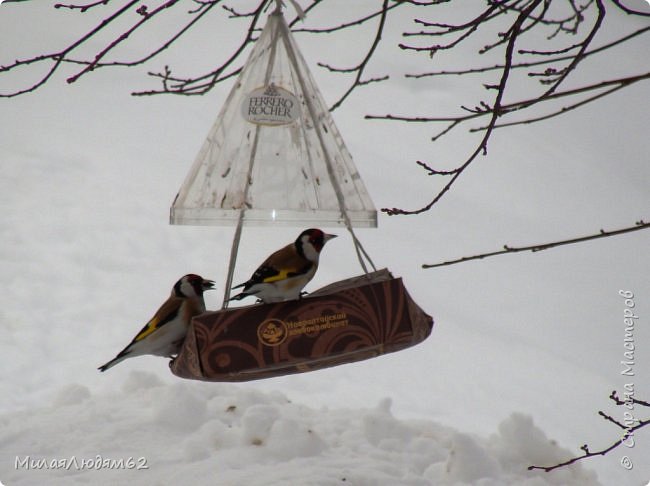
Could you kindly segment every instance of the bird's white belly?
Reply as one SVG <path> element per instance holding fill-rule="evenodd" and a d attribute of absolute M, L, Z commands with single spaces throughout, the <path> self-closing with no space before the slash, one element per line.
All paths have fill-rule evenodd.
<path fill-rule="evenodd" d="M 149 336 L 133 346 L 134 355 L 138 354 L 138 345 L 142 345 L 142 354 L 149 354 L 159 356 L 168 357 L 178 353 L 179 347 L 187 332 L 187 326 L 181 322 L 174 321 L 166 324 L 157 330 Z"/>
<path fill-rule="evenodd" d="M 266 303 L 270 303 L 279 302 L 287 300 L 294 300 L 299 298 L 303 289 L 313 276 L 316 270 L 315 267 L 313 270 L 303 275 L 297 276 L 274 282 L 257 284 L 252 287 L 249 292 Z"/>

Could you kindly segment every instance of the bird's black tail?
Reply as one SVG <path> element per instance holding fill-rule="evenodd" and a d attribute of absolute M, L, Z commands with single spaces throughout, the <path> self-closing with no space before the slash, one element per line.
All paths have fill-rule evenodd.
<path fill-rule="evenodd" d="M 103 372 L 107 370 L 122 361 L 127 358 L 130 353 L 126 351 L 126 349 L 121 352 L 114 358 L 108 362 L 98 368 L 99 372 Z"/>

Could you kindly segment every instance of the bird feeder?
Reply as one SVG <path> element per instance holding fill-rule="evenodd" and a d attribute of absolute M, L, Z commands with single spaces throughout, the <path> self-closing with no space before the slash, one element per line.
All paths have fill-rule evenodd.
<path fill-rule="evenodd" d="M 170 365 L 172 372 L 181 377 L 213 381 L 241 381 L 304 371 L 367 358 L 415 344 L 429 336 L 433 322 L 409 297 L 400 279 L 394 279 L 387 270 L 378 271 L 354 232 L 354 227 L 377 227 L 377 211 L 282 14 L 281 1 L 276 0 L 277 7 L 265 25 L 174 201 L 170 213 L 170 223 L 186 225 L 235 225 L 235 229 L 225 287 L 223 308 L 194 318 L 179 355 Z M 364 275 L 333 284 L 296 301 L 227 308 L 243 226 L 249 225 L 324 226 L 344 226 L 350 232 Z"/>
<path fill-rule="evenodd" d="M 171 224 L 214 225 L 249 225 L 328 226 L 351 225 L 358 227 L 377 227 L 377 212 L 327 107 L 291 34 L 279 8 L 269 18 L 197 157 L 171 208 Z"/>

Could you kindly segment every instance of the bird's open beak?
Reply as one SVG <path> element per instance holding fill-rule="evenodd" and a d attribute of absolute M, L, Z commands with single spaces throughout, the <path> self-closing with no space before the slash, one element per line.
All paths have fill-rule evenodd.
<path fill-rule="evenodd" d="M 326 242 L 332 239 L 337 237 L 339 235 L 331 234 L 324 234 L 324 241 Z"/>
<path fill-rule="evenodd" d="M 215 282 L 211 280 L 208 280 L 204 279 L 202 283 L 202 286 L 203 290 L 207 290 L 214 289 Z"/>

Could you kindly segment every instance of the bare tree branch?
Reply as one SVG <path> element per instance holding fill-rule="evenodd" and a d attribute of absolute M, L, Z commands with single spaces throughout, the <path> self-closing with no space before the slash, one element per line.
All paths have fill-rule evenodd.
<path fill-rule="evenodd" d="M 577 237 L 564 240 L 521 247 L 515 247 L 505 244 L 502 250 L 479 254 L 434 264 L 423 264 L 421 268 L 432 268 L 451 265 L 504 254 L 531 251 L 529 252 L 537 252 L 564 245 L 579 243 L 596 239 L 614 236 L 644 229 L 650 228 L 650 224 L 641 220 L 636 222 L 634 226 L 608 231 L 601 229 L 599 233 L 581 237 Z"/>
<path fill-rule="evenodd" d="M 628 401 L 621 400 L 618 396 L 616 390 L 613 390 L 609 397 L 610 399 L 614 401 L 616 405 L 624 405 L 630 402 L 647 407 L 650 407 L 650 402 L 637 399 L 634 397 L 628 397 Z"/>
<path fill-rule="evenodd" d="M 382 8 L 378 25 L 373 42 L 364 59 L 355 67 L 345 70 L 345 72 L 352 72 L 356 71 L 356 76 L 352 84 L 344 94 L 330 107 L 330 111 L 336 110 L 357 87 L 371 83 L 386 80 L 388 76 L 378 77 L 367 80 L 361 80 L 368 63 L 379 45 L 385 25 L 386 16 L 389 9 L 399 5 L 399 2 L 392 7 L 388 6 L 388 0 L 383 0 Z M 320 65 L 331 70 L 335 69 L 321 64 Z"/>
<path fill-rule="evenodd" d="M 137 92 L 132 94 L 139 96 L 151 95 L 163 93 L 186 95 L 202 95 L 206 93 L 218 83 L 236 75 L 241 71 L 241 67 L 234 70 L 228 74 L 224 74 L 225 70 L 229 68 L 239 57 L 243 52 L 247 46 L 253 42 L 253 37 L 259 21 L 262 12 L 265 6 L 266 0 L 263 0 L 258 6 L 251 18 L 247 31 L 247 34 L 239 46 L 226 61 L 214 70 L 201 76 L 190 78 L 179 78 L 171 76 L 171 72 L 166 65 L 164 73 L 149 73 L 151 76 L 161 78 L 163 83 L 163 89 Z"/>
<path fill-rule="evenodd" d="M 240 18 L 251 17 L 255 16 L 257 12 L 257 8 L 254 10 L 250 12 L 243 13 L 236 10 L 232 7 L 224 5 L 223 4 L 222 8 L 227 11 L 231 13 L 230 19 L 231 18 Z"/>
<path fill-rule="evenodd" d="M 67 4 L 54 4 L 54 8 L 58 9 L 59 8 L 64 8 L 72 10 L 79 9 L 82 13 L 98 5 L 107 5 L 110 0 L 97 0 L 99 1 L 92 2 L 88 4 L 83 5 Z"/>
<path fill-rule="evenodd" d="M 482 117 L 490 115 L 492 111 L 489 107 L 486 109 L 464 109 L 471 112 L 467 115 L 463 115 L 443 117 L 415 117 L 389 114 L 385 115 L 366 115 L 365 119 L 399 121 L 420 123 L 437 122 L 448 122 L 461 123 Z M 637 82 L 650 79 L 650 72 L 627 77 L 604 81 L 594 84 L 581 87 L 553 93 L 547 96 L 546 100 L 548 101 L 612 87 L 626 87 Z M 529 99 L 513 102 L 502 106 L 502 115 L 518 111 L 530 105 L 535 99 L 529 98 Z M 480 129 L 471 129 L 469 131 L 484 130 Z"/>
<path fill-rule="evenodd" d="M 94 56 L 93 60 L 83 60 L 69 57 L 74 50 L 105 29 L 117 18 L 130 11 L 139 2 L 132 0 L 98 24 L 86 34 L 62 50 L 49 54 L 45 54 L 22 60 L 17 60 L 11 64 L 0 67 L 0 74 L 22 66 L 50 61 L 54 62 L 43 77 L 29 87 L 7 93 L 0 93 L 0 97 L 12 97 L 36 90 L 48 81 L 57 69 L 64 63 L 79 64 L 85 66 L 80 72 L 68 78 L 68 82 L 74 82 L 84 75 L 99 68 L 120 66 L 129 67 L 143 64 L 155 57 L 168 48 L 187 32 L 212 9 L 223 0 L 193 0 L 199 7 L 187 13 L 195 16 L 177 31 L 172 37 L 143 57 L 132 61 L 120 61 L 100 62 L 110 51 L 128 39 L 130 35 L 155 17 L 177 4 L 180 0 L 168 0 L 150 12 L 145 4 L 132 11 L 138 13 L 138 21 L 120 35 Z M 163 78 L 163 85 L 167 85 L 168 89 L 134 93 L 140 95 L 166 92 L 190 94 L 201 94 L 212 87 L 215 83 L 229 78 L 237 73 L 223 74 L 226 70 L 252 40 L 252 33 L 250 29 L 242 46 L 235 50 L 234 55 L 218 68 L 202 77 L 184 79 L 171 77 L 171 72 L 166 66 L 165 73 L 149 73 L 154 77 Z M 83 12 L 102 3 L 100 2 L 82 5 L 66 4 L 57 4 L 63 7 Z M 267 0 L 262 0 L 253 17 L 255 26 L 262 8 Z M 207 79 L 211 80 L 207 83 L 189 87 Z M 172 81 L 180 85 L 171 85 Z"/>
<path fill-rule="evenodd" d="M 619 90 L 627 87 L 639 81 L 650 79 L 650 73 L 646 73 L 641 75 L 620 79 L 601 82 L 596 85 L 579 88 L 562 92 L 557 92 L 549 96 L 548 99 L 555 99 L 595 90 L 600 90 L 605 87 L 614 86 L 600 93 L 559 109 L 546 115 L 507 123 L 498 124 L 493 128 L 501 128 L 514 125 L 529 124 L 548 119 L 563 114 L 609 95 Z M 484 130 L 484 127 L 470 129 L 470 132 Z M 523 106 L 522 102 L 511 106 Z"/>
<path fill-rule="evenodd" d="M 625 442 L 635 431 L 644 427 L 650 423 L 650 419 L 638 422 L 639 424 L 629 429 L 627 433 L 619 440 L 610 445 L 610 446 L 598 451 L 590 451 L 588 445 L 585 444 L 579 448 L 585 453 L 581 456 L 577 456 L 561 463 L 550 466 L 541 466 L 533 465 L 528 467 L 528 470 L 543 470 L 547 472 L 575 463 L 583 459 L 596 456 L 603 456 L 615 449 Z"/>
<path fill-rule="evenodd" d="M 201 2 L 201 6 L 196 10 L 189 12 L 198 14 L 168 40 L 158 48 L 152 51 L 143 57 L 132 61 L 116 61 L 100 63 L 95 61 L 93 69 L 116 66 L 127 67 L 131 67 L 143 64 L 152 59 L 168 48 L 199 21 L 205 15 L 210 12 L 211 9 L 218 4 L 220 0 L 216 0 L 212 2 Z M 88 65 L 92 62 L 73 59 L 63 59 L 65 63 Z"/>
<path fill-rule="evenodd" d="M 642 12 L 637 10 L 632 9 L 624 5 L 619 1 L 621 0 L 611 0 L 617 7 L 626 13 L 632 15 L 650 17 L 650 13 L 646 12 Z"/>
<path fill-rule="evenodd" d="M 68 78 L 66 82 L 70 83 L 74 82 L 86 73 L 94 70 L 100 60 L 109 52 L 125 40 L 143 24 L 148 21 L 154 16 L 166 9 L 173 7 L 179 0 L 169 0 L 154 10 L 150 12 L 144 4 L 135 11 L 142 16 L 141 20 L 134 25 L 129 29 L 123 33 L 95 56 L 94 60 L 90 62 L 87 66 L 75 75 Z"/>
<path fill-rule="evenodd" d="M 412 78 L 416 79 L 420 78 L 438 76 L 475 74 L 488 72 L 503 69 L 504 65 L 489 66 L 476 68 L 472 68 L 464 70 L 446 71 L 427 72 L 416 74 L 405 74 L 405 78 Z M 650 26 L 640 29 L 630 34 L 624 36 L 616 40 L 584 53 L 583 59 L 587 57 L 601 52 L 626 42 L 640 35 L 650 32 Z M 513 64 L 512 68 L 517 69 L 526 68 L 565 61 L 570 59 L 574 56 L 564 56 L 556 58 L 530 62 L 521 62 Z M 572 48 L 576 47 L 573 44 Z"/>
<path fill-rule="evenodd" d="M 451 4 L 451 0 L 376 0 L 361 13 L 336 25 L 295 28 L 297 17 L 289 24 L 294 32 L 310 36 L 335 35 L 378 20 L 374 33 L 364 34 L 369 42 L 367 50 L 360 41 L 355 45 L 362 53 L 360 62 L 354 66 L 339 67 L 320 62 L 320 66 L 333 73 L 351 77 L 350 83 L 330 109 L 339 108 L 358 88 L 390 79 L 387 75 L 367 76 L 382 49 L 385 31 L 396 11 L 420 14 L 412 19 L 417 29 L 400 29 L 405 42 L 397 44 L 404 50 L 424 53 L 425 63 L 434 55 L 455 52 L 456 48 L 481 34 L 481 46 L 475 47 L 477 56 L 460 58 L 470 60 L 471 65 L 465 68 L 404 75 L 424 81 L 429 77 L 445 75 L 485 75 L 487 79 L 478 79 L 488 96 L 460 106 L 462 114 L 431 117 L 408 115 L 366 115 L 366 119 L 446 124 L 432 136 L 433 143 L 462 125 L 470 132 L 483 132 L 474 147 L 448 170 L 438 170 L 428 163 L 417 161 L 427 174 L 447 178 L 442 189 L 430 195 L 429 202 L 418 209 L 382 208 L 388 215 L 414 215 L 430 210 L 450 189 L 480 154 L 486 154 L 489 141 L 495 129 L 541 122 L 567 113 L 621 91 L 636 82 L 649 79 L 650 74 L 626 74 L 608 81 L 591 78 L 584 86 L 565 88 L 566 81 L 587 57 L 593 58 L 649 32 L 650 27 L 638 28 L 598 47 L 593 47 L 606 20 L 608 10 L 619 10 L 635 17 L 646 17 L 650 14 L 630 8 L 617 0 L 489 0 L 469 4 L 462 12 L 468 12 L 465 19 L 447 21 L 442 4 Z M 13 97 L 33 91 L 44 85 L 63 64 L 79 65 L 81 70 L 67 79 L 70 83 L 95 70 L 110 67 L 131 67 L 146 64 L 174 45 L 202 19 L 217 11 L 226 19 L 246 23 L 242 41 L 203 74 L 188 76 L 178 75 L 168 64 L 147 73 L 160 84 L 158 88 L 131 93 L 138 96 L 169 94 L 192 96 L 206 94 L 217 84 L 237 75 L 241 69 L 241 56 L 254 41 L 260 26 L 260 19 L 273 0 L 254 0 L 242 11 L 239 3 L 224 5 L 225 0 L 192 0 L 193 7 L 172 36 L 137 59 L 109 59 L 119 46 L 125 45 L 134 32 L 141 32 L 157 18 L 181 3 L 177 0 L 160 1 L 157 9 L 133 0 L 121 6 L 111 0 L 68 0 L 55 8 L 79 12 L 113 10 L 100 23 L 62 49 L 9 63 L 0 67 L 0 76 L 5 76 L 21 67 L 41 65 L 47 68 L 33 84 L 2 93 L 0 97 Z M 105 34 L 118 18 L 130 21 L 123 32 L 89 58 L 78 58 L 78 52 L 100 33 Z M 327 0 L 302 0 L 311 19 L 330 5 Z M 480 67 L 476 59 L 489 52 L 503 60 L 495 65 Z M 514 86 L 531 94 L 515 103 L 509 99 Z M 552 103 L 555 99 L 576 96 L 563 106 Z M 529 76 L 509 76 L 515 71 L 525 70 Z M 28 0 L 7 0 L 6 3 L 21 3 Z M 480 119 L 486 120 L 478 126 L 472 123 Z M 136 14 L 137 18 L 126 17 L 125 13 Z"/>
<path fill-rule="evenodd" d="M 381 10 L 372 13 L 355 20 L 337 25 L 337 26 L 318 28 L 300 28 L 292 29 L 292 32 L 297 33 L 307 33 L 316 34 L 331 33 L 349 28 L 355 26 L 361 25 L 374 18 L 379 16 L 385 18 L 379 22 L 384 23 L 387 12 L 404 4 L 401 2 L 397 2 L 390 6 L 387 6 L 387 2 L 384 2 Z"/>
<path fill-rule="evenodd" d="M 587 22 L 587 12 L 592 11 L 590 27 L 578 42 L 552 49 L 529 49 L 521 48 L 516 51 L 517 56 L 537 57 L 534 61 L 515 59 L 514 52 L 506 53 L 505 58 L 508 62 L 489 67 L 437 72 L 406 76 L 413 78 L 449 74 L 475 74 L 498 70 L 503 74 L 507 70 L 546 66 L 542 71 L 528 73 L 530 78 L 538 79 L 544 90 L 524 100 L 501 104 L 497 115 L 501 120 L 497 123 L 493 122 L 494 109 L 482 100 L 474 107 L 460 106 L 467 114 L 452 116 L 427 117 L 423 116 L 367 115 L 365 119 L 379 119 L 412 122 L 445 122 L 447 126 L 432 136 L 434 142 L 451 131 L 468 122 L 486 116 L 491 120 L 484 126 L 470 127 L 469 132 L 485 131 L 487 136 L 478 142 L 477 148 L 484 148 L 494 129 L 539 122 L 562 115 L 628 87 L 633 83 L 650 78 L 647 74 L 623 77 L 615 80 L 597 82 L 583 87 L 561 91 L 562 85 L 585 58 L 604 51 L 649 31 L 650 27 L 643 28 L 598 48 L 590 48 L 606 17 L 606 8 L 603 0 L 590 0 L 581 4 L 569 2 L 572 12 L 557 19 L 549 15 L 551 0 L 540 5 L 530 1 L 506 0 L 501 2 L 488 2 L 488 7 L 468 21 L 452 24 L 417 19 L 416 23 L 433 30 L 417 32 L 406 32 L 404 36 L 437 37 L 447 38 L 449 34 L 454 34 L 453 40 L 426 46 L 415 46 L 400 44 L 402 48 L 434 54 L 442 50 L 452 49 L 487 24 L 508 15 L 516 13 L 517 17 L 507 31 L 498 33 L 497 40 L 484 46 L 478 53 L 484 53 L 508 42 L 514 29 L 518 38 L 540 26 L 553 27 L 549 39 L 561 33 L 577 35 L 581 24 Z M 477 154 L 476 152 L 453 170 L 441 171 L 432 169 L 430 165 L 418 162 L 431 175 L 451 176 L 445 185 L 433 197 L 429 203 L 418 209 L 382 208 L 382 212 L 391 215 L 406 215 L 419 214 L 432 208 L 458 179 Z M 546 113 L 530 114 L 531 109 L 561 97 L 585 94 L 592 90 L 598 92 Z M 506 91 L 504 86 L 483 83 L 486 90 Z M 525 23 L 516 24 L 524 11 L 526 15 Z M 564 66 L 556 67 L 559 62 L 565 62 Z"/>
<path fill-rule="evenodd" d="M 476 113 L 490 113 L 490 121 L 486 127 L 485 134 L 475 150 L 464 163 L 455 170 L 449 181 L 427 205 L 415 210 L 405 210 L 397 208 L 382 208 L 381 211 L 389 215 L 412 215 L 421 213 L 427 211 L 442 198 L 464 171 L 476 158 L 480 153 L 487 154 L 487 144 L 493 129 L 496 124 L 498 117 L 502 115 L 502 99 L 506 90 L 506 84 L 511 70 L 512 58 L 516 43 L 523 24 L 527 18 L 540 4 L 542 0 L 534 0 L 529 3 L 527 9 L 521 11 L 509 31 L 508 36 L 508 41 L 504 55 L 505 59 L 504 66 L 500 82 L 496 89 L 497 93 L 493 104 L 491 108 L 477 108 Z"/>
<path fill-rule="evenodd" d="M 572 458 L 563 462 L 550 466 L 541 466 L 533 465 L 528 467 L 528 470 L 541 470 L 549 472 L 559 468 L 564 467 L 590 457 L 599 456 L 603 456 L 625 443 L 634 435 L 636 431 L 650 424 L 650 419 L 644 420 L 635 419 L 631 422 L 637 424 L 633 426 L 624 424 L 618 421 L 601 411 L 597 413 L 606 420 L 616 425 L 625 431 L 621 438 L 609 446 L 598 451 L 591 451 L 586 443 L 580 447 L 584 454 Z M 636 404 L 648 407 L 650 405 L 647 401 L 638 400 L 631 396 L 628 401 L 621 401 L 617 396 L 614 390 L 610 397 L 617 405 Z"/>
<path fill-rule="evenodd" d="M 0 73 L 8 71 L 18 66 L 27 65 L 47 60 L 54 61 L 51 67 L 41 79 L 29 87 L 6 94 L 0 93 L 0 97 L 12 97 L 31 92 L 35 90 L 46 83 L 59 67 L 67 55 L 76 48 L 84 43 L 116 19 L 131 9 L 134 5 L 138 3 L 138 0 L 132 0 L 123 7 L 105 19 L 96 27 L 61 51 L 56 52 L 51 54 L 41 55 L 28 59 L 22 61 L 18 60 L 8 66 L 0 66 Z"/>
<path fill-rule="evenodd" d="M 491 116 L 490 122 L 485 126 L 470 129 L 469 132 L 485 131 L 488 137 L 483 139 L 479 145 L 479 149 L 487 144 L 487 140 L 494 129 L 523 124 L 529 124 L 545 120 L 563 114 L 597 100 L 640 81 L 650 79 L 650 72 L 644 74 L 601 82 L 593 85 L 557 92 L 553 92 L 544 95 L 544 100 L 548 101 L 598 90 L 608 89 L 600 93 L 559 109 L 553 112 L 537 117 L 531 117 L 511 122 L 495 123 L 495 115 L 502 117 L 522 110 L 541 100 L 541 98 L 534 98 L 515 102 L 501 106 L 498 113 L 485 104 L 472 109 L 463 107 L 470 114 L 448 117 L 418 117 L 398 116 L 389 114 L 380 116 L 374 115 L 366 115 L 365 119 L 388 120 L 422 123 L 433 122 L 444 122 L 449 123 L 447 127 L 432 137 L 432 141 L 435 141 L 463 123 L 482 117 Z M 429 210 L 449 188 L 460 174 L 468 165 L 467 161 L 452 171 L 434 171 L 427 165 L 417 161 L 418 165 L 425 166 L 430 175 L 454 175 L 453 179 L 446 185 L 430 203 L 419 209 L 410 211 L 396 208 L 382 208 L 382 211 L 390 215 L 401 214 L 405 215 L 416 214 Z M 470 159 L 476 157 L 476 151 Z M 498 90 L 504 90 L 499 85 Z"/>

